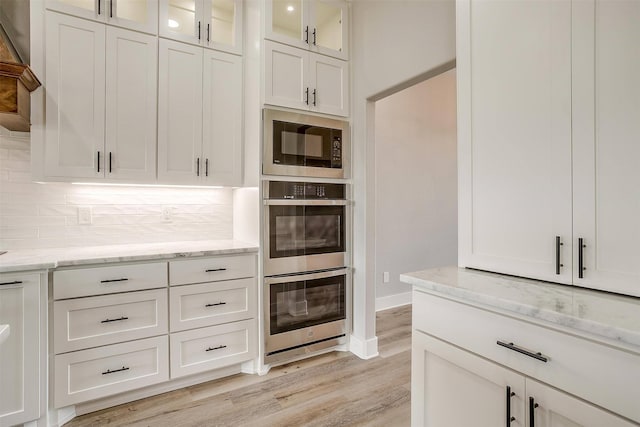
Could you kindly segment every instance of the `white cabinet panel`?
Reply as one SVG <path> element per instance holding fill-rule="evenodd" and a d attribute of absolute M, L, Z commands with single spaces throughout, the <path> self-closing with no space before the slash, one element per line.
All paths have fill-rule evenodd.
<path fill-rule="evenodd" d="M 574 263 L 574 282 L 581 286 L 640 296 L 640 248 L 637 244 L 640 239 L 640 199 L 637 195 L 640 182 L 640 170 L 637 163 L 640 158 L 640 80 L 640 51 L 637 44 L 640 39 L 640 3 L 636 1 L 591 1 L 576 2 L 573 6 L 573 101 L 574 235 L 574 259 L 578 260 L 582 249 L 584 270 L 580 272 L 578 262 Z M 578 248 L 578 238 L 584 239 L 584 247 Z"/>
<path fill-rule="evenodd" d="M 320 55 L 310 55 L 309 66 L 309 81 L 315 84 L 310 96 L 310 102 L 311 110 L 331 114 L 345 116 L 349 116 L 349 75 L 347 62 Z"/>
<path fill-rule="evenodd" d="M 157 80 L 157 38 L 129 31 L 108 27 L 106 43 L 106 65 L 107 69 L 106 90 L 106 133 L 105 143 L 106 163 L 105 167 L 107 178 L 140 182 L 155 180 L 156 170 L 156 147 L 157 143 L 156 130 Z"/>
<path fill-rule="evenodd" d="M 172 261 L 170 261 L 169 266 L 170 277 L 169 281 L 171 286 L 177 285 L 210 282 L 217 281 L 253 277 L 256 275 L 256 259 L 255 255 L 239 255 L 235 256 L 225 256 L 206 258 Z"/>
<path fill-rule="evenodd" d="M 103 24 L 87 21 L 47 11 L 46 40 L 46 116 L 45 175 L 54 177 L 95 178 L 104 177 L 105 87 L 105 28 Z"/>
<path fill-rule="evenodd" d="M 204 182 L 217 185 L 240 186 L 242 182 L 242 115 L 243 111 L 242 92 L 242 58 L 234 55 L 213 51 L 205 50 L 204 54 L 203 75 L 203 148 L 204 170 L 201 174 L 204 178 Z"/>
<path fill-rule="evenodd" d="M 158 7 L 157 0 L 46 0 L 46 8 L 83 18 L 103 22 L 122 27 L 146 33 L 157 34 L 158 24 Z"/>
<path fill-rule="evenodd" d="M 160 36 L 187 43 L 199 44 L 202 37 L 202 18 L 204 5 L 202 0 L 161 0 L 159 3 L 159 30 Z"/>
<path fill-rule="evenodd" d="M 268 41 L 265 41 L 265 103 L 287 107 L 307 110 L 309 103 L 309 88 L 306 81 L 308 52 L 288 46 Z"/>
<path fill-rule="evenodd" d="M 550 0 L 523 2 L 484 1 L 467 1 L 458 2 L 458 104 L 460 192 L 459 263 L 464 266 L 564 283 L 571 283 L 572 232 L 571 177 L 571 3 Z M 564 265 L 556 275 L 555 236 L 561 238 L 560 262 Z"/>
<path fill-rule="evenodd" d="M 158 117 L 159 122 L 158 133 L 158 179 L 163 182 L 188 184 L 198 182 L 199 174 L 204 159 L 200 159 L 202 142 L 202 102 L 203 50 L 198 47 L 161 39 L 159 47 L 159 94 Z"/>
<path fill-rule="evenodd" d="M 0 345 L 0 425 L 9 426 L 35 420 L 40 417 L 40 332 L 41 306 L 40 295 L 40 276 L 36 274 L 0 274 L 0 324 L 8 324 L 10 328 L 10 335 Z"/>

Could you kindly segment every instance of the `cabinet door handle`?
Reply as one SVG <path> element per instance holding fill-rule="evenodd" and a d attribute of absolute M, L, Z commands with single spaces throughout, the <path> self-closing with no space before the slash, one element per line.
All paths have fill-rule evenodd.
<path fill-rule="evenodd" d="M 106 375 L 118 372 L 129 370 L 131 368 L 123 366 L 122 368 L 114 370 L 107 369 L 107 371 L 103 372 L 102 371 L 102 375 Z"/>
<path fill-rule="evenodd" d="M 98 4 L 97 5 L 98 7 L 97 12 L 99 16 L 101 13 L 101 0 L 98 0 Z"/>
<path fill-rule="evenodd" d="M 543 362 L 548 362 L 548 358 L 544 356 L 539 352 L 533 352 L 517 346 L 513 343 L 508 343 L 501 341 L 497 341 L 497 344 L 504 347 L 517 352 L 533 358 Z"/>
<path fill-rule="evenodd" d="M 315 88 L 312 93 L 313 97 L 313 106 L 316 106 L 316 100 L 317 92 Z"/>
<path fill-rule="evenodd" d="M 309 41 L 309 28 L 310 27 L 306 26 L 305 31 L 305 41 L 308 45 Z"/>
<path fill-rule="evenodd" d="M 305 104 L 308 105 L 309 105 L 309 88 L 307 87 L 305 91 Z"/>
<path fill-rule="evenodd" d="M 100 283 L 107 283 L 120 282 L 127 281 L 130 279 L 126 278 L 120 278 L 118 279 L 111 279 L 101 280 Z"/>
<path fill-rule="evenodd" d="M 23 282 L 19 280 L 13 280 L 15 281 L 4 282 L 0 282 L 0 286 L 11 285 L 13 285 L 22 284 Z"/>
<path fill-rule="evenodd" d="M 312 35 L 313 33 L 313 44 L 315 47 L 316 43 L 316 28 L 314 28 Z"/>
<path fill-rule="evenodd" d="M 563 244 L 561 241 L 561 237 L 556 235 L 555 239 L 556 259 L 556 274 L 559 275 L 560 273 L 560 268 L 564 266 L 561 262 L 561 246 L 563 246 Z"/>
<path fill-rule="evenodd" d="M 97 151 L 97 171 L 99 174 L 100 170 L 100 151 Z"/>
<path fill-rule="evenodd" d="M 535 409 L 539 407 L 539 406 L 535 401 L 533 397 L 529 397 L 529 427 L 535 427 Z"/>
<path fill-rule="evenodd" d="M 225 345 L 219 345 L 221 346 L 214 347 L 210 347 L 205 350 L 207 352 L 215 350 L 222 349 L 228 347 Z"/>
<path fill-rule="evenodd" d="M 110 18 L 113 18 L 113 12 L 114 4 L 114 0 L 110 0 Z"/>
<path fill-rule="evenodd" d="M 200 176 L 200 159 L 198 156 L 197 161 L 197 176 Z"/>
<path fill-rule="evenodd" d="M 510 386 L 506 386 L 506 427 L 510 427 L 511 423 L 515 421 L 515 417 L 512 417 L 511 412 L 511 398 L 516 395 L 515 394 L 515 393 L 511 391 L 511 387 Z"/>
<path fill-rule="evenodd" d="M 101 323 L 110 323 L 120 321 L 128 320 L 129 318 L 125 316 L 123 316 L 119 318 L 111 319 L 107 318 L 107 319 L 101 321 Z"/>
<path fill-rule="evenodd" d="M 584 264 L 583 249 L 587 246 L 585 245 L 584 244 L 584 239 L 579 237 L 578 242 L 578 277 L 583 279 L 584 275 L 584 270 L 586 270 L 586 267 L 585 269 Z"/>
<path fill-rule="evenodd" d="M 112 173 L 112 152 L 109 152 L 109 173 Z"/>
<path fill-rule="evenodd" d="M 207 42 L 210 42 L 210 25 L 208 22 L 207 27 Z"/>
<path fill-rule="evenodd" d="M 201 40 L 201 21 L 198 21 L 198 40 Z"/>
<path fill-rule="evenodd" d="M 220 302 L 216 303 L 210 303 L 205 305 L 206 308 L 211 307 L 223 305 L 226 305 L 226 302 Z"/>
<path fill-rule="evenodd" d="M 228 269 L 224 268 L 217 268 L 213 269 L 208 269 L 204 271 L 208 273 L 210 272 L 214 272 L 225 271 Z"/>
<path fill-rule="evenodd" d="M 205 176 L 208 177 L 209 173 L 209 161 L 207 157 L 205 160 Z"/>

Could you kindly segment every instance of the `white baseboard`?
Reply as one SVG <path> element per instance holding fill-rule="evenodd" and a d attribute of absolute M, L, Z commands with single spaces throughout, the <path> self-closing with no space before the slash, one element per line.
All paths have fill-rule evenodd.
<path fill-rule="evenodd" d="M 378 356 L 378 341 L 377 337 L 372 338 L 367 340 L 363 340 L 358 337 L 351 335 L 349 344 L 350 344 L 349 350 L 358 357 L 362 359 L 370 359 Z"/>
<path fill-rule="evenodd" d="M 401 306 L 411 304 L 412 302 L 412 292 L 404 292 L 406 293 L 397 294 L 376 298 L 376 312 L 379 311 Z"/>

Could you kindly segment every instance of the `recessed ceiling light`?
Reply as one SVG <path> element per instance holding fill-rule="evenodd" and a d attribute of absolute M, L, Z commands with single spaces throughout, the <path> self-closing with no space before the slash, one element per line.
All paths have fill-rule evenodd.
<path fill-rule="evenodd" d="M 178 28 L 180 26 L 178 22 L 176 20 L 170 19 L 169 18 L 168 23 L 169 28 Z"/>
<path fill-rule="evenodd" d="M 288 5 L 290 6 L 287 6 L 287 10 L 288 12 L 292 12 L 294 11 L 294 7 L 292 5 Z"/>

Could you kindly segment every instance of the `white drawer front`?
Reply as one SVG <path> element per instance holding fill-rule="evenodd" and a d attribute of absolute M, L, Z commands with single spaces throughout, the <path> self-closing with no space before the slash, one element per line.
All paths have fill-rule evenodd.
<path fill-rule="evenodd" d="M 140 290 L 159 288 L 167 286 L 167 262 L 137 264 L 69 270 L 53 271 L 53 291 L 54 299 L 62 299 Z"/>
<path fill-rule="evenodd" d="M 154 290 L 59 301 L 54 301 L 54 352 L 57 354 L 71 351 L 164 334 L 168 331 L 167 288 Z"/>
<path fill-rule="evenodd" d="M 241 255 L 239 256 L 225 256 L 206 258 L 171 261 L 169 264 L 169 278 L 170 285 L 177 285 L 199 283 L 253 277 L 256 275 L 256 255 Z"/>
<path fill-rule="evenodd" d="M 168 348 L 167 337 L 163 336 L 59 355 L 55 356 L 55 381 L 54 402 L 56 408 L 91 400 L 142 387 L 168 380 Z"/>
<path fill-rule="evenodd" d="M 176 378 L 235 364 L 249 360 L 255 357 L 257 345 L 256 326 L 255 320 L 247 320 L 223 325 L 187 331 L 170 335 L 171 351 L 171 377 Z"/>
<path fill-rule="evenodd" d="M 624 384 L 640 384 L 640 353 L 636 354 L 520 320 L 414 290 L 413 295 L 413 328 L 434 336 L 560 389 L 640 423 L 640 388 L 620 386 Z M 535 353 L 539 352 L 548 359 L 547 363 L 498 345 L 497 341 L 510 343 Z"/>
<path fill-rule="evenodd" d="M 170 308 L 171 328 L 172 332 L 247 319 L 255 317 L 256 307 L 256 278 L 234 280 L 174 287 L 170 288 Z"/>

